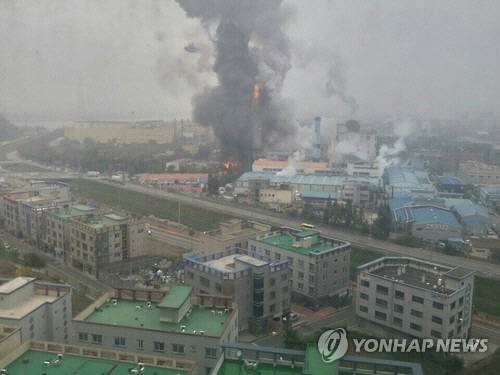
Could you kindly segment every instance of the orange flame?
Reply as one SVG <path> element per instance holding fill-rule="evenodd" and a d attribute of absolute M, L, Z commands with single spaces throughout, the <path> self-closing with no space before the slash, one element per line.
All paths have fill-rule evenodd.
<path fill-rule="evenodd" d="M 252 104 L 252 108 L 255 112 L 257 109 L 257 107 L 260 96 L 260 88 L 258 84 L 259 83 L 255 83 L 253 87 L 253 93 Z"/>

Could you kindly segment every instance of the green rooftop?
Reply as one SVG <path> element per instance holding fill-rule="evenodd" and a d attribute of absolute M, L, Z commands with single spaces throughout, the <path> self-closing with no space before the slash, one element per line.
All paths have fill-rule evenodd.
<path fill-rule="evenodd" d="M 189 296 L 192 290 L 192 286 L 180 285 L 173 285 L 168 293 L 158 305 L 158 307 L 167 308 L 180 308 Z"/>
<path fill-rule="evenodd" d="M 57 366 L 53 365 L 45 368 L 44 361 L 57 361 L 57 353 L 47 352 L 42 351 L 28 350 L 11 363 L 6 367 L 7 373 L 12 375 L 23 374 L 32 375 L 30 374 L 65 375 L 71 374 L 86 375 L 98 375 L 102 374 L 115 375 L 130 374 L 130 369 L 137 369 L 137 364 L 133 363 L 101 359 L 64 353 Z M 171 375 L 187 375 L 189 371 L 181 369 L 170 369 L 156 366 L 146 365 L 144 374 Z"/>
<path fill-rule="evenodd" d="M 294 241 L 294 236 L 297 236 L 297 232 L 293 235 L 281 235 L 269 237 L 259 240 L 260 242 L 275 246 L 291 251 L 306 255 L 310 253 L 320 253 L 329 250 L 333 248 L 330 244 L 320 244 L 322 243 L 313 244 L 308 248 L 297 246 L 301 244 Z M 303 231 L 298 233 L 309 232 L 309 230 L 307 231 Z M 316 232 L 315 230 L 311 232 Z"/>
<path fill-rule="evenodd" d="M 295 367 L 293 368 L 289 365 L 278 365 L 274 366 L 273 364 L 259 363 L 256 370 L 250 369 L 246 369 L 243 362 L 237 360 L 225 359 L 217 375 L 253 375 L 257 374 L 266 375 L 287 375 L 302 374 L 302 369 L 299 367 Z M 325 373 L 324 375 L 329 375 L 329 373 Z"/>
<path fill-rule="evenodd" d="M 321 232 L 314 230 L 304 230 L 302 231 L 301 231 L 294 233 L 294 236 L 301 238 L 304 238 L 319 234 Z"/>
<path fill-rule="evenodd" d="M 206 335 L 217 337 L 221 335 L 232 313 L 232 309 L 227 312 L 220 308 L 193 306 L 190 314 L 186 314 L 180 322 L 176 323 L 164 322 L 160 321 L 160 310 L 162 309 L 157 308 L 158 303 L 152 302 L 151 307 L 147 307 L 146 302 L 140 301 L 119 299 L 117 305 L 106 302 L 85 318 L 84 321 L 104 324 L 138 328 L 142 328 L 173 332 L 181 332 L 181 325 L 186 327 L 185 332 L 190 333 L 204 331 Z M 139 310 L 136 306 L 142 306 Z M 211 313 L 214 309 L 215 314 Z"/>
<path fill-rule="evenodd" d="M 128 219 L 126 218 L 128 217 L 119 215 L 112 213 L 108 213 L 110 214 L 103 215 L 106 217 L 113 220 L 123 220 Z"/>
<path fill-rule="evenodd" d="M 72 208 L 82 211 L 89 211 L 96 210 L 94 209 L 96 208 L 81 204 L 76 205 L 72 206 Z"/>
<path fill-rule="evenodd" d="M 339 362 L 328 363 L 324 362 L 320 353 L 316 345 L 308 345 L 307 350 L 306 356 L 306 360 L 304 364 L 303 373 L 305 375 L 317 375 L 328 374 L 335 375 L 339 373 Z"/>

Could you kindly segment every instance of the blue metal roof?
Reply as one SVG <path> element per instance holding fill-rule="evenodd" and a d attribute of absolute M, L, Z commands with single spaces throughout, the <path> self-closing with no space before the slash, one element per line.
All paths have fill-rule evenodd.
<path fill-rule="evenodd" d="M 468 216 L 472 216 L 476 215 L 485 217 L 490 219 L 490 215 L 487 212 L 483 207 L 473 203 L 472 201 L 464 199 L 446 199 L 446 206 L 453 209 L 463 218 Z"/>
<path fill-rule="evenodd" d="M 500 194 L 500 186 L 484 186 L 480 188 L 482 189 L 481 190 L 487 194 L 491 194 L 493 195 Z"/>
<path fill-rule="evenodd" d="M 449 225 L 458 227 L 462 226 L 460 224 L 453 214 L 453 213 L 448 210 L 435 207 L 428 207 L 414 207 L 410 208 L 415 224 L 438 223 L 448 224 Z"/>
<path fill-rule="evenodd" d="M 438 176 L 437 178 L 441 185 L 454 185 L 456 186 L 465 185 L 463 181 L 458 178 L 454 176 Z"/>
<path fill-rule="evenodd" d="M 399 165 L 394 165 L 386 168 L 386 172 L 388 177 L 388 181 L 389 185 L 393 186 L 423 188 L 427 188 L 432 187 L 432 185 L 428 178 L 428 175 L 425 169 L 419 168 L 415 168 L 411 166 Z"/>

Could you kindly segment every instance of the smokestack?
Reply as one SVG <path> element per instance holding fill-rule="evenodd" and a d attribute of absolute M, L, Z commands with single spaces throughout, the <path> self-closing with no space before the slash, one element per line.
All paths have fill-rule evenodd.
<path fill-rule="evenodd" d="M 315 141 L 314 150 L 313 161 L 316 162 L 320 162 L 321 158 L 321 131 L 320 127 L 321 121 L 321 117 L 315 117 Z"/>

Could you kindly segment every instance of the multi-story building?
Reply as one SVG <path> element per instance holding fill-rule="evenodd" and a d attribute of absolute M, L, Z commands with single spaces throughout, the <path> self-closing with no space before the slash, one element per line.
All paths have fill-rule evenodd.
<path fill-rule="evenodd" d="M 260 235 L 254 239 L 249 239 L 249 250 L 266 255 L 278 260 L 287 260 L 292 276 L 292 290 L 293 296 L 299 299 L 308 301 L 314 304 L 329 303 L 332 297 L 347 297 L 350 273 L 350 261 L 351 247 L 350 243 L 322 235 L 318 230 L 301 230 L 284 227 L 277 231 Z"/>
<path fill-rule="evenodd" d="M 206 231 L 200 234 L 200 249 L 202 254 L 207 254 L 220 251 L 224 249 L 241 248 L 248 249 L 248 239 L 256 236 L 260 234 L 266 233 L 270 230 L 270 226 L 263 224 L 249 221 L 247 222 L 237 219 L 232 219 L 227 222 L 219 222 L 220 228 L 210 231 Z"/>
<path fill-rule="evenodd" d="M 472 161 L 470 160 L 463 163 L 459 165 L 457 176 L 463 181 L 470 184 L 493 185 L 500 185 L 500 167 L 494 165 L 490 165 L 482 162 Z"/>
<path fill-rule="evenodd" d="M 106 214 L 102 215 L 92 215 L 78 216 L 70 219 L 70 250 L 69 254 L 66 258 L 70 265 L 81 270 L 92 274 L 97 275 L 100 267 L 108 264 L 146 255 L 149 249 L 149 240 L 144 222 L 115 214 Z"/>
<path fill-rule="evenodd" d="M 266 329 L 268 320 L 289 310 L 290 300 L 289 271 L 286 260 L 278 261 L 267 256 L 239 248 L 235 248 L 214 253 L 185 258 L 185 282 L 193 287 L 196 294 L 209 294 L 230 296 L 238 304 L 239 314 L 239 330 L 249 329 L 254 333 L 262 332 Z"/>
<path fill-rule="evenodd" d="M 176 359 L 188 359 L 198 361 L 196 374 L 203 375 L 209 373 L 216 363 L 221 351 L 221 345 L 226 342 L 238 342 L 238 308 L 228 297 L 207 295 L 193 296 L 191 287 L 183 285 L 173 285 L 168 293 L 158 290 L 116 289 L 114 296 L 106 294 L 73 319 L 72 324 L 73 330 L 70 341 L 77 344 L 88 346 L 94 350 L 102 348 L 142 353 L 146 355 L 167 355 Z"/>
<path fill-rule="evenodd" d="M 9 232 L 15 235 L 21 235 L 21 226 L 20 207 L 22 202 L 35 202 L 41 200 L 37 191 L 35 190 L 25 190 L 21 191 L 11 192 L 3 196 L 3 203 L 2 201 L 3 209 L 4 221 L 5 229 Z"/>
<path fill-rule="evenodd" d="M 68 342 L 68 325 L 71 321 L 72 314 L 71 295 L 71 286 L 38 281 L 33 278 L 20 277 L 10 280 L 0 278 L 0 324 L 20 328 L 22 341 L 29 339 L 49 340 L 63 342 Z"/>
<path fill-rule="evenodd" d="M 69 207 L 59 207 L 43 210 L 42 213 L 41 237 L 45 250 L 54 255 L 55 259 L 64 262 L 70 250 L 70 219 L 81 216 L 95 215 L 98 211 L 96 208 L 80 204 Z"/>
<path fill-rule="evenodd" d="M 371 204 L 375 204 L 377 195 L 375 190 L 371 188 L 370 183 L 363 181 L 349 181 L 343 185 L 342 189 L 340 193 L 340 199 L 346 202 L 349 201 L 356 207 L 366 207 Z"/>
<path fill-rule="evenodd" d="M 358 267 L 356 299 L 356 312 L 358 316 L 416 337 L 425 338 L 468 338 L 472 319 L 472 307 L 474 280 L 474 270 L 457 267 L 453 268 L 438 264 L 407 257 L 384 257 Z"/>
<path fill-rule="evenodd" d="M 176 359 L 159 355 L 145 355 L 141 353 L 132 353 L 123 351 L 118 348 L 111 349 L 97 348 L 90 348 L 78 345 L 36 340 L 29 340 L 21 344 L 13 342 L 11 333 L 6 339 L 0 338 L 0 347 L 4 342 L 11 345 L 5 355 L 0 355 L 0 371 L 5 370 L 4 374 L 44 374 L 57 375 L 80 374 L 104 374 L 108 375 L 139 374 L 174 375 L 191 375 L 195 373 L 197 363 L 188 359 Z M 6 342 L 9 338 L 11 342 Z"/>
<path fill-rule="evenodd" d="M 275 173 L 283 171 L 287 168 L 292 167 L 295 173 L 306 174 L 326 174 L 330 172 L 327 162 L 307 162 L 303 161 L 294 163 L 293 162 L 285 161 L 262 159 L 258 159 L 253 162 L 252 167 L 252 172 L 271 172 Z"/>
<path fill-rule="evenodd" d="M 497 207 L 496 206 L 500 205 L 500 186 L 484 186 L 479 189 L 479 197 L 483 203 L 484 202 L 487 206 Z"/>

